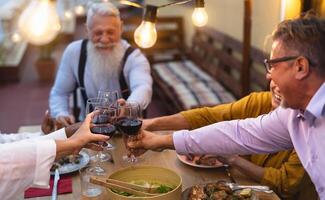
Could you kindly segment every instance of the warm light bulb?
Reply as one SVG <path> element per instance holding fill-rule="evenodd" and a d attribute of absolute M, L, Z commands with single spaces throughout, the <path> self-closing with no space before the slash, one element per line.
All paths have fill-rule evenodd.
<path fill-rule="evenodd" d="M 137 45 L 143 48 L 148 48 L 152 47 L 155 43 L 157 39 L 157 32 L 155 27 L 155 23 L 147 21 L 142 21 L 141 25 L 135 30 L 134 37 L 135 41 Z"/>
<path fill-rule="evenodd" d="M 77 16 L 81 16 L 85 14 L 85 9 L 83 5 L 79 5 L 75 7 L 75 13 Z"/>
<path fill-rule="evenodd" d="M 208 20 L 208 16 L 206 11 L 204 7 L 196 7 L 194 10 L 194 11 L 192 15 L 192 20 L 194 25 L 200 27 L 205 26 L 207 24 Z"/>
<path fill-rule="evenodd" d="M 11 40 L 15 43 L 17 43 L 21 41 L 22 39 L 19 33 L 14 33 L 13 35 L 12 33 Z"/>
<path fill-rule="evenodd" d="M 20 16 L 18 23 L 18 28 L 21 35 L 24 39 L 32 44 L 37 45 L 43 45 L 48 43 L 55 39 L 59 32 L 61 27 L 55 4 L 53 1 L 45 0 L 33 0 Z"/>
<path fill-rule="evenodd" d="M 67 19 L 71 19 L 73 15 L 71 11 L 67 10 L 69 11 L 65 11 L 64 14 L 65 18 Z"/>

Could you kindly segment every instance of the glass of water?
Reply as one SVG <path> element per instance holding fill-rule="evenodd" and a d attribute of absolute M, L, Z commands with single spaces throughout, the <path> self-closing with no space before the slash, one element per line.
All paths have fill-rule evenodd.
<path fill-rule="evenodd" d="M 95 175 L 98 176 L 95 172 L 88 167 L 86 167 L 79 170 L 79 171 L 81 183 L 81 195 L 87 197 L 96 197 L 102 194 L 103 190 L 103 189 L 101 186 L 90 183 L 90 177 Z"/>

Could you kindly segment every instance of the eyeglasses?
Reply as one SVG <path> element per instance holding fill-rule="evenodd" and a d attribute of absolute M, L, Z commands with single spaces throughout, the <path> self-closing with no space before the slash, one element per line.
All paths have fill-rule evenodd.
<path fill-rule="evenodd" d="M 286 62 L 292 60 L 293 60 L 299 57 L 300 56 L 288 56 L 286 57 L 279 58 L 273 59 L 265 59 L 264 61 L 264 65 L 267 72 L 270 73 L 273 66 L 271 65 L 274 64 L 282 62 Z"/>

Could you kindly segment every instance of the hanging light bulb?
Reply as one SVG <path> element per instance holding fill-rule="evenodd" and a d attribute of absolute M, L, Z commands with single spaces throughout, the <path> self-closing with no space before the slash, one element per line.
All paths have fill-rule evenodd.
<path fill-rule="evenodd" d="M 18 28 L 19 32 L 24 39 L 32 44 L 37 45 L 43 45 L 48 43 L 55 39 L 59 32 L 61 27 L 58 15 L 56 9 L 55 2 L 47 0 L 33 0 L 20 16 L 18 22 Z"/>
<path fill-rule="evenodd" d="M 11 40 L 15 43 L 17 43 L 21 42 L 22 39 L 19 33 L 13 33 L 11 36 Z"/>
<path fill-rule="evenodd" d="M 143 48 L 149 48 L 153 46 L 156 42 L 157 38 L 157 33 L 156 29 L 155 24 L 157 17 L 157 6 L 147 5 L 145 11 L 141 25 L 135 30 L 134 37 L 135 41 L 137 45 Z"/>
<path fill-rule="evenodd" d="M 200 27 L 205 26 L 207 24 L 208 20 L 208 16 L 204 7 L 204 0 L 196 0 L 196 6 L 192 15 L 192 20 L 194 25 Z"/>
<path fill-rule="evenodd" d="M 67 20 L 72 19 L 73 15 L 72 11 L 68 10 L 67 9 L 64 13 L 64 15 L 65 19 L 69 19 Z"/>
<path fill-rule="evenodd" d="M 79 5 L 77 6 L 76 6 L 74 10 L 75 10 L 75 14 L 78 16 L 80 16 L 84 15 L 86 11 L 84 6 L 83 5 Z"/>

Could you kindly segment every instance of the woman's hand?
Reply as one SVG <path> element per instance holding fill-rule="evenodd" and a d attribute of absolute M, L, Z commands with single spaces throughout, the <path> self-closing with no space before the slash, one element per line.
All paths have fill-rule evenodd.
<path fill-rule="evenodd" d="M 84 147 L 89 148 L 97 150 L 100 150 L 98 145 L 93 144 L 93 142 L 104 142 L 110 139 L 110 137 L 108 136 L 103 135 L 99 134 L 93 134 L 90 130 L 90 125 L 93 115 L 93 113 L 91 113 L 87 115 L 85 121 L 82 123 L 80 127 L 68 140 L 72 141 L 76 146 L 76 150 L 74 150 L 78 152 Z"/>

